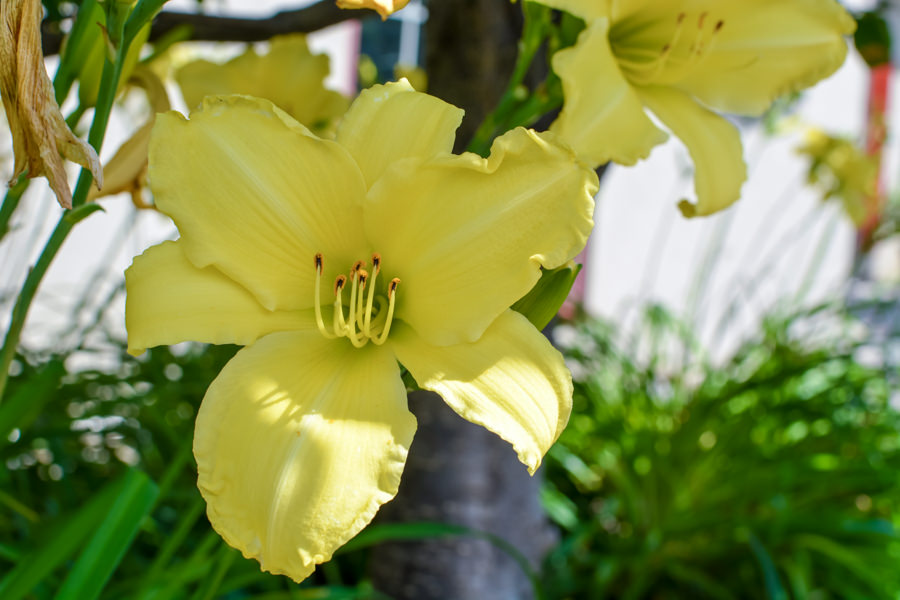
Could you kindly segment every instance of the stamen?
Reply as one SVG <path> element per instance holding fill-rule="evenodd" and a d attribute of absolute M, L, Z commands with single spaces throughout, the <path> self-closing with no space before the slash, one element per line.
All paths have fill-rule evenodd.
<path fill-rule="evenodd" d="M 377 345 L 383 344 L 387 338 L 391 327 L 395 304 L 396 296 L 396 289 L 400 282 L 400 278 L 393 278 L 389 284 L 388 293 L 389 304 L 385 323 L 381 333 L 377 338 L 373 338 L 372 341 Z"/>
<path fill-rule="evenodd" d="M 346 277 L 343 275 L 338 275 L 335 281 L 334 288 L 335 297 L 334 308 L 333 327 L 336 334 L 340 336 L 344 335 L 347 328 L 343 315 L 342 296 L 342 290 L 346 282 Z"/>
<path fill-rule="evenodd" d="M 368 277 L 368 273 L 364 270 L 359 270 L 359 288 L 358 292 L 356 322 L 361 332 L 364 330 L 364 313 L 363 311 L 365 302 L 364 293 Z"/>
<path fill-rule="evenodd" d="M 359 271 L 361 267 L 362 263 L 358 261 L 351 272 L 351 290 L 349 302 L 349 316 L 347 322 L 347 327 L 345 333 L 355 347 L 360 348 L 367 344 L 368 338 L 364 338 L 360 339 L 357 335 L 356 327 L 359 283 L 360 275 Z"/>
<path fill-rule="evenodd" d="M 713 26 L 709 11 L 703 11 L 696 19 L 696 29 L 688 46 L 688 40 L 683 39 L 686 27 L 693 28 L 686 20 L 686 12 L 679 13 L 671 39 L 663 45 L 660 52 L 653 58 L 648 60 L 643 49 L 626 47 L 617 53 L 617 61 L 626 72 L 628 79 L 637 84 L 667 84 L 681 80 L 708 58 L 718 38 L 717 34 L 724 25 L 724 20 L 717 20 Z"/>
<path fill-rule="evenodd" d="M 380 270 L 380 264 L 381 258 L 379 254 L 374 254 L 372 258 L 373 266 L 372 280 L 369 286 L 369 291 L 367 296 L 364 321 L 361 328 L 365 336 L 371 337 L 370 331 L 373 303 L 375 292 L 375 285 L 378 274 Z"/>
<path fill-rule="evenodd" d="M 347 337 L 356 348 L 363 348 L 370 340 L 377 345 L 383 344 L 388 338 L 396 304 L 396 294 L 400 279 L 395 277 L 387 285 L 386 296 L 377 294 L 376 281 L 381 269 L 381 257 L 378 253 L 372 256 L 372 272 L 365 271 L 365 261 L 358 261 L 353 264 L 349 274 L 350 291 L 348 302 L 348 315 L 344 314 L 343 292 L 348 282 L 348 275 L 342 274 L 335 278 L 333 289 L 334 295 L 332 331 L 326 327 L 322 313 L 320 298 L 321 290 L 321 281 L 324 274 L 324 259 L 322 253 L 316 253 L 314 263 L 316 271 L 315 290 L 316 297 L 315 312 L 317 327 L 324 337 L 331 339 L 338 337 Z"/>
<path fill-rule="evenodd" d="M 320 293 L 323 265 L 323 257 L 321 253 L 317 253 L 315 257 L 316 277 L 314 290 L 315 296 L 314 301 L 315 315 L 317 326 L 321 334 L 328 339 L 332 339 L 337 337 L 336 333 L 329 332 L 325 326 L 321 311 L 320 298 Z"/>

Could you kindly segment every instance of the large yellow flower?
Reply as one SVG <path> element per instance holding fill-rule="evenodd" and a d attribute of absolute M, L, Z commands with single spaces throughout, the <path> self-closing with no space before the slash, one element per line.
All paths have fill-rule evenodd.
<path fill-rule="evenodd" d="M 517 128 L 496 140 L 490 158 L 450 154 L 462 110 L 415 91 L 403 81 L 365 90 L 347 112 L 334 142 L 320 139 L 267 101 L 239 96 L 208 98 L 189 120 L 174 112 L 159 116 L 150 149 L 150 180 L 158 209 L 174 218 L 182 238 L 148 249 L 126 272 L 129 351 L 187 340 L 248 345 L 230 361 L 209 388 L 198 413 L 194 443 L 201 489 L 213 527 L 230 543 L 267 570 L 301 580 L 369 522 L 380 505 L 394 496 L 417 423 L 407 408 L 399 361 L 423 388 L 435 391 L 459 414 L 507 439 L 532 473 L 567 422 L 571 406 L 571 380 L 561 356 L 524 316 L 507 308 L 538 281 L 541 267 L 556 267 L 576 256 L 591 229 L 596 176 L 550 136 Z"/>
<path fill-rule="evenodd" d="M 646 115 L 647 108 L 687 146 L 695 165 L 696 205 L 683 200 L 680 207 L 687 216 L 706 215 L 725 208 L 738 199 L 746 174 L 739 132 L 715 110 L 745 115 L 760 115 L 778 96 L 808 87 L 834 72 L 843 62 L 847 50 L 843 35 L 852 33 L 856 23 L 835 0 L 539 0 L 544 4 L 563 9 L 585 20 L 587 25 L 574 46 L 554 54 L 552 65 L 563 82 L 564 108 L 552 128 L 594 165 L 612 161 L 631 166 L 668 137 Z"/>
<path fill-rule="evenodd" d="M 322 54 L 313 55 L 307 45 L 305 36 L 300 33 L 271 38 L 268 52 L 260 56 L 251 46 L 246 52 L 224 64 L 218 64 L 204 60 L 191 61 L 177 71 L 176 78 L 188 107 L 192 109 L 198 106 L 206 95 L 245 94 L 267 99 L 319 135 L 331 131 L 336 121 L 347 109 L 348 101 L 342 94 L 325 88 L 324 81 L 329 73 L 329 56 Z"/>

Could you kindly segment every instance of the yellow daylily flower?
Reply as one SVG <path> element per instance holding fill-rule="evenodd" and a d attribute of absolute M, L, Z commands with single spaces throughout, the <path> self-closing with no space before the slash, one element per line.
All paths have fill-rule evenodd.
<path fill-rule="evenodd" d="M 64 158 L 90 169 L 96 182 L 102 186 L 102 171 L 96 152 L 90 145 L 76 137 L 65 122 L 54 96 L 53 88 L 45 69 L 41 47 L 40 26 L 43 10 L 40 0 L 0 0 L 0 93 L 12 135 L 15 161 L 11 184 L 26 170 L 29 177 L 45 176 L 62 208 L 72 208 L 72 198 L 65 170 Z"/>
<path fill-rule="evenodd" d="M 206 95 L 244 94 L 267 99 L 319 135 L 332 132 L 337 119 L 347 110 L 348 100 L 341 94 L 326 88 L 323 83 L 329 72 L 329 57 L 324 54 L 312 54 L 302 33 L 272 37 L 268 53 L 261 56 L 251 47 L 243 54 L 224 64 L 218 64 L 204 60 L 190 62 L 179 69 L 175 76 L 189 109 L 197 107 Z"/>
<path fill-rule="evenodd" d="M 211 384 L 196 417 L 194 452 L 211 523 L 227 542 L 260 562 L 262 569 L 301 580 L 370 521 L 380 505 L 394 497 L 417 422 L 408 410 L 399 361 L 423 388 L 437 392 L 457 413 L 506 439 L 532 473 L 566 424 L 571 408 L 572 380 L 561 356 L 524 316 L 507 308 L 539 281 L 541 270 L 565 264 L 583 248 L 591 228 L 596 175 L 550 135 L 516 128 L 496 140 L 489 158 L 451 152 L 462 110 L 415 90 L 403 80 L 363 91 L 348 110 L 333 141 L 320 139 L 268 101 L 242 96 L 207 98 L 188 120 L 177 113 L 160 114 L 151 141 L 149 174 L 157 208 L 174 219 L 182 238 L 149 249 L 126 271 L 128 351 L 189 340 L 245 345 Z"/>
<path fill-rule="evenodd" d="M 379 13 L 383 20 L 395 12 L 400 10 L 408 4 L 410 0 L 336 0 L 337 6 L 342 9 L 370 9 Z"/>
<path fill-rule="evenodd" d="M 595 166 L 610 161 L 630 165 L 648 156 L 652 148 L 668 138 L 645 113 L 646 108 L 686 145 L 695 165 L 696 205 L 684 200 L 679 206 L 686 216 L 707 215 L 723 209 L 737 200 L 746 174 L 739 131 L 714 110 L 750 116 L 762 114 L 778 96 L 806 88 L 834 72 L 843 62 L 848 48 L 842 36 L 853 33 L 856 22 L 835 0 L 539 0 L 544 4 L 564 10 L 585 20 L 586 26 L 574 46 L 555 53 L 551 65 L 562 81 L 565 103 L 552 129 Z"/>
<path fill-rule="evenodd" d="M 867 155 L 858 145 L 851 140 L 830 135 L 819 129 L 811 128 L 806 132 L 804 143 L 796 150 L 799 154 L 807 156 L 810 160 L 807 177 L 807 182 L 822 189 L 825 199 L 836 198 L 840 200 L 846 213 L 857 226 L 863 223 L 867 214 L 867 201 L 878 194 L 877 184 L 878 164 L 876 157 Z"/>

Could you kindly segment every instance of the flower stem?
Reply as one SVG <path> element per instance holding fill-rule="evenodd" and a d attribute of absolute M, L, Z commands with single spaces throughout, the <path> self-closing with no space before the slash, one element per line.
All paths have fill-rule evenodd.
<path fill-rule="evenodd" d="M 31 305 L 40 283 L 53 260 L 73 227 L 84 218 L 102 208 L 98 205 L 84 206 L 92 181 L 92 175 L 88 169 L 82 169 L 73 194 L 73 209 L 63 213 L 50 237 L 41 252 L 36 264 L 28 273 L 14 305 L 9 328 L 0 351 L 0 400 L 2 400 L 9 374 L 9 367 L 15 355 L 19 340 Z M 122 38 L 119 31 L 122 42 L 117 49 L 114 63 L 106 62 L 103 69 L 100 89 L 91 127 L 88 136 L 88 141 L 99 154 L 118 86 L 124 59 L 133 36 Z M 8 203 L 4 200 L 4 210 Z"/>
<path fill-rule="evenodd" d="M 23 175 L 18 180 L 7 192 L 0 207 L 0 241 L 10 230 L 9 224 L 11 217 L 18 205 L 21 198 L 28 186 L 28 179 Z"/>
<path fill-rule="evenodd" d="M 495 136 L 509 129 L 508 124 L 510 114 L 516 110 L 523 101 L 527 101 L 530 96 L 523 86 L 523 82 L 539 50 L 547 37 L 550 9 L 532 2 L 522 1 L 524 21 L 522 36 L 518 45 L 518 53 L 514 69 L 506 88 L 497 106 L 482 122 L 469 145 L 468 149 L 485 157 Z"/>

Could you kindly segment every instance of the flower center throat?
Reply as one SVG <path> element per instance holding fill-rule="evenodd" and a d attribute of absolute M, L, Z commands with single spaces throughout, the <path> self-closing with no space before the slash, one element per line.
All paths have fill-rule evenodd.
<path fill-rule="evenodd" d="M 386 295 L 376 293 L 376 281 L 381 269 L 381 257 L 377 253 L 372 256 L 372 271 L 370 276 L 364 261 L 357 261 L 349 271 L 349 296 L 345 315 L 344 292 L 348 282 L 348 276 L 341 274 L 336 277 L 334 284 L 334 296 L 332 328 L 328 330 L 323 317 L 320 302 L 321 281 L 323 277 L 324 256 L 319 252 L 315 256 L 316 279 L 315 284 L 315 299 L 314 303 L 317 326 L 323 336 L 330 339 L 346 336 L 355 347 L 362 348 L 370 341 L 379 346 L 387 340 L 393 318 L 397 288 L 400 282 L 399 278 L 393 278 L 387 285 Z"/>

